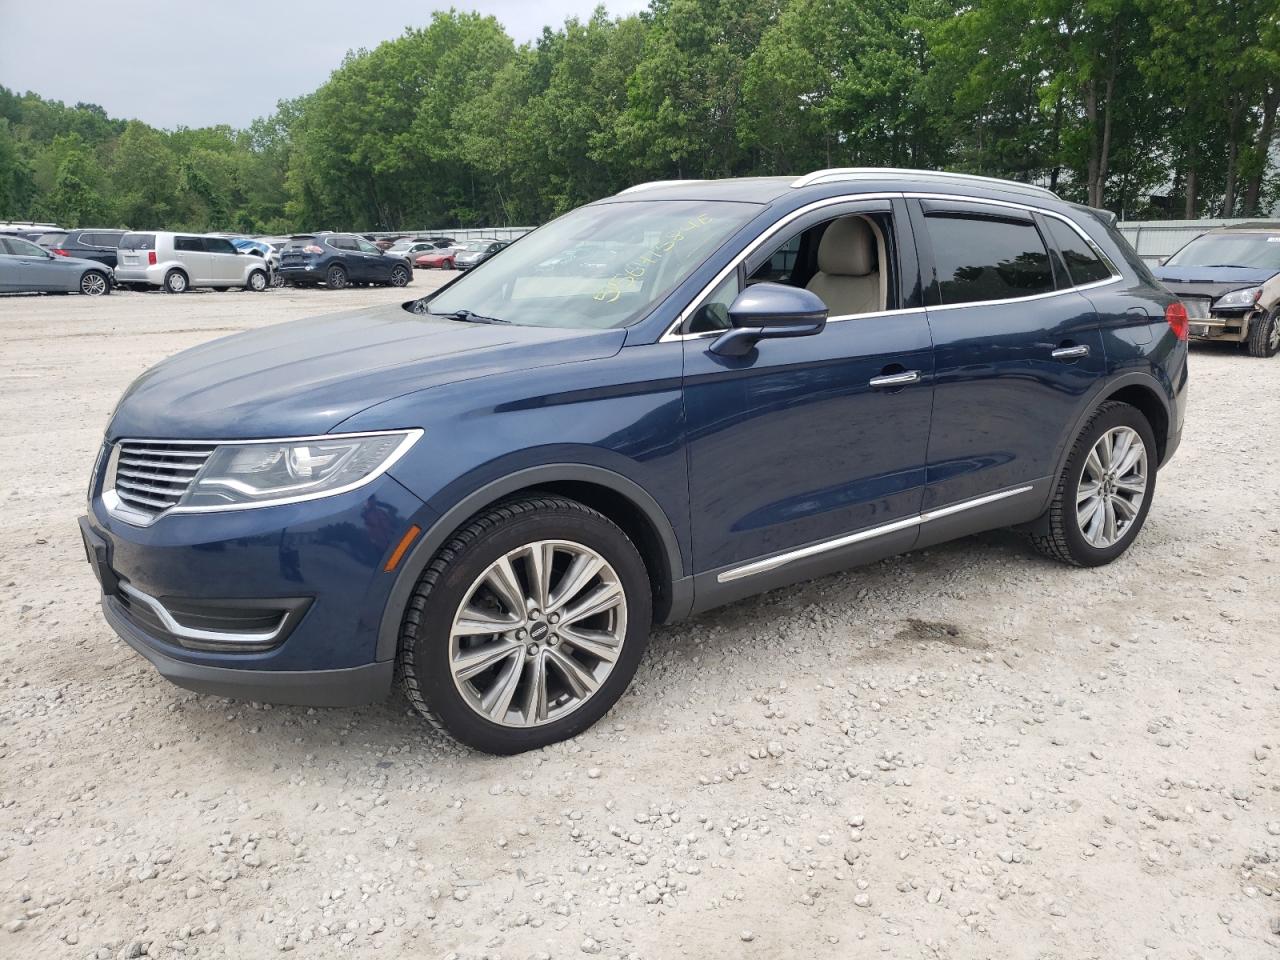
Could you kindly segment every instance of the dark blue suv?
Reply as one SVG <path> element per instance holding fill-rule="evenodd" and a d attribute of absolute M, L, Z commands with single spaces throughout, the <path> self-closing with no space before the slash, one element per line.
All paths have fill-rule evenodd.
<path fill-rule="evenodd" d="M 110 625 L 170 680 L 195 690 L 264 701 L 343 706 L 385 697 L 397 674 L 413 707 L 470 745 L 504 754 L 576 735 L 608 711 L 632 679 L 654 621 L 669 622 L 758 592 L 995 527 L 1021 526 L 1044 554 L 1083 567 L 1111 562 L 1135 540 L 1151 505 L 1157 472 L 1180 443 L 1187 385 L 1187 315 L 1115 231 L 1109 216 L 1028 185 L 945 173 L 849 169 L 785 178 L 645 184 L 576 210 L 533 232 L 430 296 L 409 303 L 243 333 L 188 350 L 142 374 L 111 416 L 81 527 Z M 596 252 L 582 271 L 562 252 L 587 243 Z"/>

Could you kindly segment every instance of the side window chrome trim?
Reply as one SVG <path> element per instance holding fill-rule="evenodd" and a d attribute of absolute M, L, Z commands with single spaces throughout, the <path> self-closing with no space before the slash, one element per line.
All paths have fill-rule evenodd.
<path fill-rule="evenodd" d="M 828 317 L 827 323 L 833 323 L 900 315 L 926 314 L 926 307 L 915 307 L 855 314 L 850 314 Z M 684 334 L 672 334 L 663 338 L 661 342 L 677 340 L 682 341 L 717 337 L 723 334 L 726 330 L 713 330 Z"/>
<path fill-rule="evenodd" d="M 794 221 L 811 212 L 828 207 L 866 201 L 882 201 L 902 198 L 900 193 L 867 193 L 846 195 L 819 200 L 791 212 L 772 224 L 749 243 L 683 308 L 674 321 L 656 342 L 701 338 L 707 333 L 683 334 L 677 333 L 692 314 L 719 286 L 736 268 L 761 246 Z"/>

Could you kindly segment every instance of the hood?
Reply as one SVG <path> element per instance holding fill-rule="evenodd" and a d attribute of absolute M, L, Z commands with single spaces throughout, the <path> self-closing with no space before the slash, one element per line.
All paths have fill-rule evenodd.
<path fill-rule="evenodd" d="M 625 330 L 577 330 L 460 322 L 412 314 L 396 304 L 287 323 L 222 338 L 183 352 L 145 371 L 124 394 L 107 430 L 107 438 L 232 439 L 317 435 L 325 433 L 363 409 L 401 395 L 442 384 L 499 373 L 613 356 L 625 341 Z M 386 428 L 414 425 L 395 423 Z"/>
<path fill-rule="evenodd" d="M 1276 274 L 1277 270 L 1266 268 L 1238 267 L 1217 267 L 1174 265 L 1164 265 L 1151 268 L 1156 277 L 1166 284 L 1202 283 L 1222 286 L 1227 290 L 1253 286 L 1263 283 Z"/>

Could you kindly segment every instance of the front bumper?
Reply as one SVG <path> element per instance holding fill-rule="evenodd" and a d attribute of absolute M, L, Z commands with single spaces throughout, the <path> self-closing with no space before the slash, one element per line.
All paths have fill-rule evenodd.
<path fill-rule="evenodd" d="M 324 706 L 351 705 L 378 700 L 390 690 L 393 659 L 377 660 L 377 634 L 396 574 L 383 567 L 412 522 L 426 529 L 430 521 L 422 501 L 387 475 L 342 495 L 300 503 L 238 511 L 164 515 L 146 527 L 133 526 L 107 512 L 98 489 L 81 527 L 89 560 L 102 587 L 102 607 L 108 624 L 171 681 L 188 689 L 245 699 Z M 228 633 L 228 626 L 243 625 L 244 633 Z M 264 623 L 255 623 L 253 613 L 262 610 Z"/>

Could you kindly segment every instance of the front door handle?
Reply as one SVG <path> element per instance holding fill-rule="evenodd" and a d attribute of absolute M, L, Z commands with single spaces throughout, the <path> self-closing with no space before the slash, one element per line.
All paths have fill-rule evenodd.
<path fill-rule="evenodd" d="M 869 385 L 874 388 L 884 388 L 899 387 L 920 382 L 921 376 L 920 370 L 908 370 L 903 372 L 875 377 L 869 380 Z"/>
<path fill-rule="evenodd" d="M 1090 352 L 1089 345 L 1083 345 L 1066 346 L 1057 348 L 1052 351 L 1051 356 L 1055 359 L 1063 360 L 1070 359 L 1075 359 L 1088 356 Z"/>

